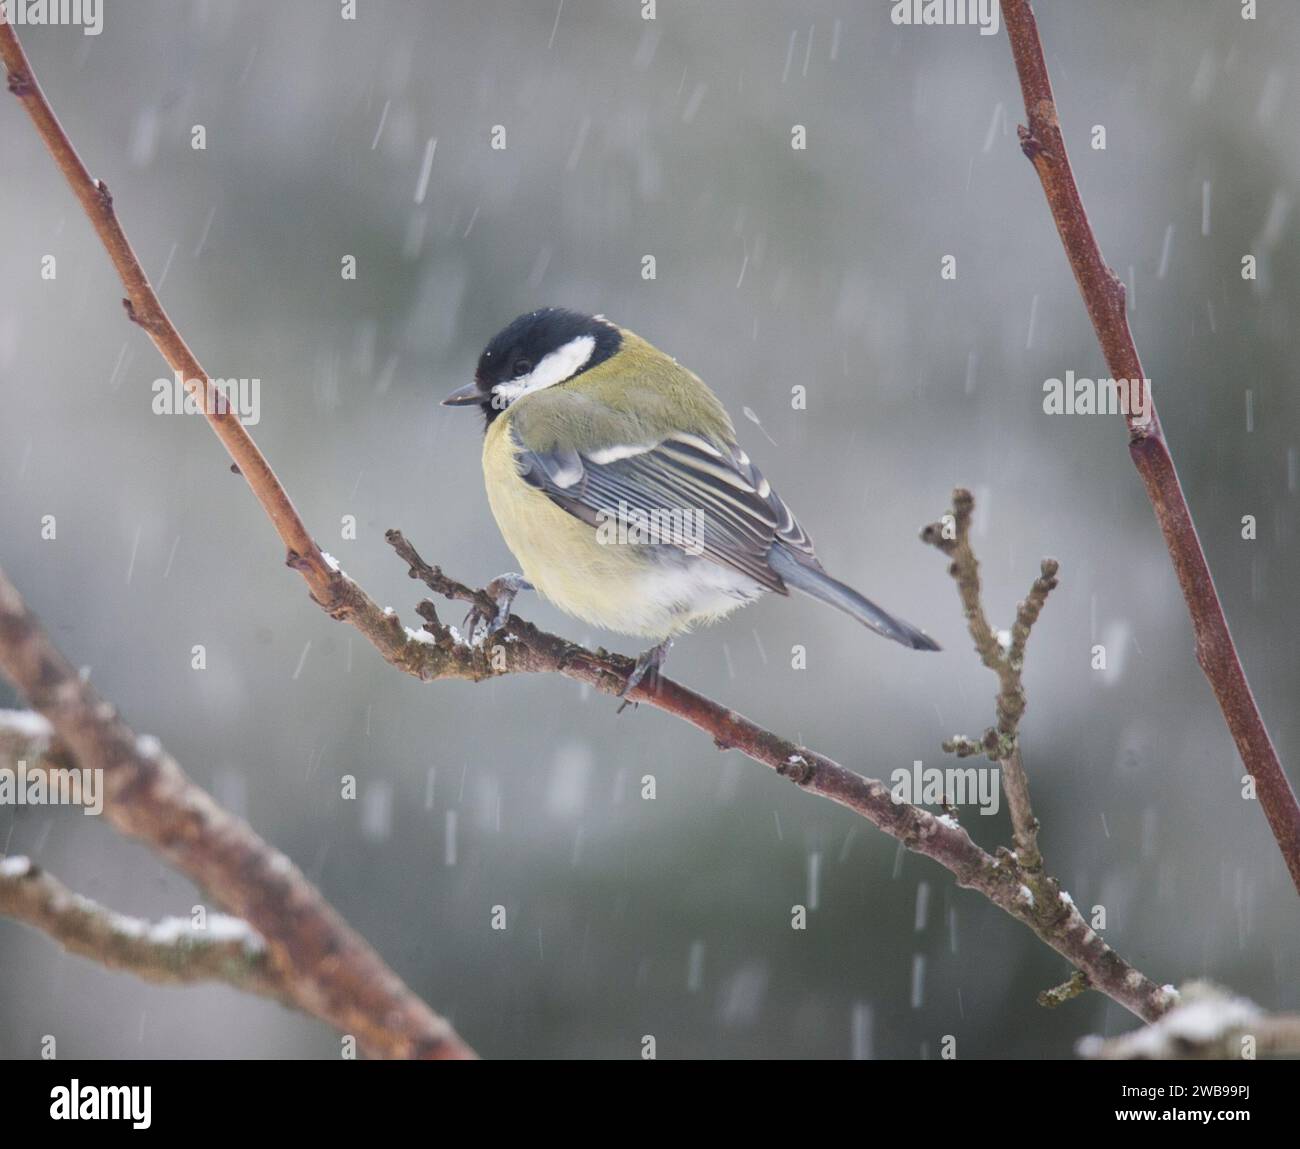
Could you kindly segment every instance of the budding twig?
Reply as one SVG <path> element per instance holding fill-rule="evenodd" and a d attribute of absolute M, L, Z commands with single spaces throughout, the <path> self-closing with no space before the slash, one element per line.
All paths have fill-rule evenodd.
<path fill-rule="evenodd" d="M 988 729 L 980 741 L 960 735 L 942 743 L 945 750 L 962 758 L 981 753 L 1003 766 L 1003 788 L 1007 801 L 1019 860 L 1027 870 L 1039 872 L 1042 862 L 1037 843 L 1039 824 L 1033 812 L 1019 745 L 1019 727 L 1027 705 L 1022 680 L 1025 645 L 1050 592 L 1057 586 L 1058 563 L 1053 559 L 1045 559 L 1026 599 L 1019 604 L 1009 641 L 1005 646 L 988 621 L 983 605 L 977 560 L 969 539 L 975 500 L 969 491 L 959 488 L 953 492 L 953 511 L 923 530 L 922 539 L 952 558 L 949 571 L 957 586 L 972 639 L 983 664 L 997 675 L 1000 684 L 996 700 L 997 727 Z"/>
<path fill-rule="evenodd" d="M 960 735 L 943 743 L 944 749 L 962 758 L 982 753 L 1001 766 L 1003 792 L 1006 797 L 1015 850 L 1001 853 L 1025 883 L 1035 911 L 1049 918 L 1079 916 L 1071 900 L 1063 894 L 1059 882 L 1046 872 L 1038 841 L 1040 824 L 1033 810 L 1019 739 L 1019 729 L 1027 704 L 1022 681 L 1026 643 L 1051 591 L 1057 587 L 1058 562 L 1045 558 L 1025 600 L 1019 603 L 1008 643 L 1003 643 L 989 623 L 983 603 L 977 561 L 970 539 L 974 502 L 971 492 L 960 488 L 953 491 L 951 512 L 922 530 L 921 538 L 951 558 L 949 572 L 956 584 L 973 643 L 984 665 L 998 677 L 999 689 L 996 698 L 997 727 L 990 727 L 979 741 Z M 1067 983 L 1037 996 L 1040 1004 L 1051 1007 L 1062 1004 L 1093 984 L 1086 968 L 1080 967 Z"/>
<path fill-rule="evenodd" d="M 1080 971 L 1075 971 L 1067 981 L 1057 986 L 1039 993 L 1037 997 L 1038 1004 L 1046 1008 L 1056 1008 L 1084 993 L 1088 987 L 1087 975 Z"/>

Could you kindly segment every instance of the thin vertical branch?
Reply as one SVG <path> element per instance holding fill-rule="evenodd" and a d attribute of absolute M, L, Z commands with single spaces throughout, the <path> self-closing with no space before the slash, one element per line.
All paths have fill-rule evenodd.
<path fill-rule="evenodd" d="M 1021 146 L 1040 178 L 1048 204 L 1112 376 L 1129 382 L 1137 397 L 1126 405 L 1130 453 L 1154 509 L 1191 616 L 1197 660 L 1210 683 L 1295 885 L 1300 891 L 1300 808 L 1257 706 L 1238 655 L 1165 438 L 1128 323 L 1124 285 L 1106 263 L 1092 229 L 1070 165 L 1031 0 L 1002 0 L 1002 7 L 1029 123 L 1019 128 Z"/>
<path fill-rule="evenodd" d="M 173 370 L 179 373 L 187 392 L 195 396 L 207 419 L 265 511 L 288 550 L 290 564 L 303 575 L 317 601 L 328 608 L 336 602 L 338 582 L 271 467 L 239 419 L 208 382 L 209 378 L 165 311 L 116 216 L 112 196 L 103 181 L 92 178 L 44 95 L 11 24 L 0 21 L 0 56 L 7 70 L 9 91 L 19 98 L 97 233 L 128 293 L 124 303 L 128 316 L 146 332 Z"/>
<path fill-rule="evenodd" d="M 1045 558 L 1026 598 L 1018 604 L 1016 618 L 1005 645 L 988 620 L 982 601 L 979 563 L 969 540 L 975 499 L 968 490 L 958 488 L 953 493 L 953 510 L 942 520 L 924 528 L 921 538 L 951 558 L 949 573 L 956 583 L 974 648 L 984 666 L 997 675 L 999 686 L 995 701 L 997 725 L 988 729 L 979 741 L 962 736 L 944 742 L 944 749 L 962 758 L 981 753 L 1003 766 L 1003 783 L 1019 864 L 1034 873 L 1043 869 L 1038 844 L 1039 823 L 1032 810 L 1027 777 L 1019 747 L 1019 727 L 1027 705 L 1022 680 L 1026 643 L 1051 591 L 1056 588 L 1059 565 L 1055 559 Z"/>

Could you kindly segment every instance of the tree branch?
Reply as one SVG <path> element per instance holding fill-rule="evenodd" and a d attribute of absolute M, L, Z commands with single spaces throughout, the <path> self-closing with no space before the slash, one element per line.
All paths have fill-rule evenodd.
<path fill-rule="evenodd" d="M 111 194 L 103 181 L 92 178 L 48 103 L 11 24 L 0 22 L 0 56 L 7 70 L 9 91 L 18 97 L 96 231 L 125 287 L 127 298 L 123 301 L 128 317 L 147 333 L 161 354 L 183 380 L 186 391 L 197 398 L 208 422 L 248 483 L 287 548 L 289 563 L 305 577 L 315 598 L 328 609 L 334 605 L 332 572 L 269 464 L 239 420 L 209 384 L 210 379 L 164 310 L 117 218 Z"/>
<path fill-rule="evenodd" d="M 721 750 L 735 749 L 789 779 L 801 788 L 849 808 L 915 852 L 931 858 L 950 871 L 961 886 L 976 890 L 1033 931 L 1039 938 L 1087 974 L 1089 984 L 1148 1022 L 1158 1016 L 1174 1001 L 1171 995 L 1121 958 L 1089 926 L 1051 877 L 1029 874 L 1016 855 L 1001 850 L 997 857 L 981 849 L 955 820 L 897 800 L 880 780 L 867 778 L 810 749 L 787 740 L 663 676 L 654 692 L 638 688 L 629 696 L 685 720 L 709 735 Z M 589 651 L 510 615 L 491 647 L 464 642 L 423 603 L 418 609 L 428 620 L 421 635 L 410 640 L 416 651 L 404 660 L 408 672 L 426 680 L 448 677 L 479 678 L 514 672 L 556 672 L 611 696 L 617 696 L 634 662 L 602 651 Z M 490 618 L 496 605 L 427 564 L 399 531 L 388 531 L 388 540 L 408 566 L 410 575 L 446 596 L 477 603 Z"/>
<path fill-rule="evenodd" d="M 1009 865 L 978 847 L 956 821 L 892 799 L 887 788 L 813 751 L 790 742 L 732 711 L 662 676 L 654 689 L 639 685 L 627 696 L 681 718 L 708 734 L 720 749 L 735 749 L 810 791 L 855 811 L 917 853 L 927 855 L 954 874 L 959 885 L 981 892 L 1087 975 L 1091 985 L 1146 1021 L 1166 1010 L 1173 998 L 1107 946 L 1070 903 L 1038 901 Z M 609 695 L 619 695 L 634 664 L 628 659 L 575 645 L 512 616 L 490 647 L 462 642 L 454 630 L 439 623 L 431 602 L 419 605 L 426 626 L 419 633 L 405 628 L 394 613 L 381 610 L 357 583 L 326 562 L 303 526 L 273 471 L 237 420 L 208 417 L 290 550 L 289 564 L 306 578 L 314 599 L 335 618 L 354 625 L 390 664 L 427 682 L 447 677 L 477 680 L 511 672 L 557 672 Z M 10 86 L 20 98 L 100 235 L 131 297 L 133 317 L 148 316 L 146 330 L 169 362 L 184 361 L 186 378 L 205 376 L 166 316 L 113 214 L 111 203 L 90 178 L 39 89 L 11 27 L 0 25 L 0 54 L 10 71 Z M 398 531 L 388 537 L 416 576 L 441 593 L 476 604 L 489 619 L 496 613 L 491 597 L 451 580 L 423 562 Z M 185 850 L 171 846 L 165 855 L 186 869 Z M 233 907 L 266 934 L 263 920 Z"/>
<path fill-rule="evenodd" d="M 1026 599 L 1018 604 L 1016 620 L 1005 643 L 988 622 L 982 602 L 979 564 L 969 541 L 974 499 L 968 490 L 958 489 L 953 492 L 953 512 L 923 530 L 921 539 L 951 557 L 949 572 L 957 585 L 971 637 L 983 664 L 999 678 L 999 689 L 996 700 L 997 727 L 988 729 L 980 741 L 961 736 L 944 742 L 944 749 L 963 758 L 981 752 L 1002 766 L 1003 791 L 1007 800 L 1018 862 L 1027 872 L 1041 877 L 1042 861 L 1037 842 L 1039 823 L 1033 811 L 1018 740 L 1019 726 L 1027 705 L 1022 683 L 1024 651 L 1029 635 L 1051 591 L 1056 588 L 1059 565 L 1055 559 L 1045 559 Z M 1046 891 L 1059 897 L 1059 889 Z"/>
<path fill-rule="evenodd" d="M 292 1004 L 269 965 L 264 941 L 241 920 L 216 913 L 208 917 L 205 930 L 195 929 L 188 919 L 167 919 L 157 925 L 113 912 L 71 891 L 58 880 L 23 857 L 0 858 L 0 912 L 44 932 L 67 951 L 159 984 L 188 984 L 213 981 Z"/>
<path fill-rule="evenodd" d="M 1002 0 L 1002 7 L 1029 123 L 1019 128 L 1021 146 L 1040 178 L 1050 209 L 1111 374 L 1117 380 L 1128 380 L 1139 398 L 1126 402 L 1130 453 L 1154 509 L 1191 616 L 1197 660 L 1210 683 L 1293 880 L 1300 891 L 1300 809 L 1254 699 L 1237 652 L 1168 447 L 1128 323 L 1124 285 L 1105 262 L 1091 226 L 1071 169 L 1031 0 Z"/>
<path fill-rule="evenodd" d="M 100 771 L 105 816 L 122 832 L 145 843 L 261 935 L 267 946 L 267 963 L 288 999 L 301 1009 L 356 1037 L 363 1050 L 382 1057 L 467 1058 L 475 1056 L 448 1024 L 411 993 L 368 944 L 350 928 L 289 859 L 259 838 L 247 824 L 229 814 L 189 779 L 154 739 L 138 738 L 53 645 L 6 576 L 0 570 L 0 669 L 48 721 L 55 737 L 80 768 Z"/>
<path fill-rule="evenodd" d="M 1027 705 L 1022 680 L 1025 646 L 1050 593 L 1056 588 L 1059 565 L 1055 559 L 1045 558 L 1026 598 L 1018 604 L 1015 623 L 1008 635 L 999 635 L 988 621 L 982 600 L 979 565 L 969 540 L 974 504 L 969 490 L 954 490 L 952 511 L 922 531 L 922 539 L 951 558 L 949 573 L 956 583 L 973 644 L 984 665 L 996 675 L 1000 684 L 996 700 L 997 727 L 990 727 L 979 741 L 961 735 L 944 743 L 944 749 L 962 758 L 981 753 L 1002 766 L 1002 785 L 1012 826 L 1014 851 L 998 850 L 998 855 L 1025 885 L 1033 911 L 1047 920 L 1082 917 L 1056 878 L 1046 871 L 1038 840 L 1040 824 L 1034 813 L 1019 742 L 1019 727 Z M 1081 967 L 1063 984 L 1039 993 L 1038 1004 L 1054 1009 L 1096 985 L 1091 970 Z M 1165 1007 L 1176 1000 L 1176 995 L 1162 988 L 1160 1002 Z"/>

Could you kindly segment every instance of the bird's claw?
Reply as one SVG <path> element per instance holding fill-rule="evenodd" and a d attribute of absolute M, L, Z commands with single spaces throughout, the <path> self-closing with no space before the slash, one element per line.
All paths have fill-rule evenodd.
<path fill-rule="evenodd" d="M 510 572 L 493 579 L 487 584 L 485 591 L 495 605 L 495 613 L 490 617 L 478 602 L 474 605 L 467 614 L 463 624 L 468 637 L 472 640 L 480 624 L 487 622 L 487 635 L 495 635 L 503 629 L 509 620 L 514 599 L 520 591 L 534 589 L 533 585 L 520 573 Z"/>
<path fill-rule="evenodd" d="M 653 692 L 657 689 L 661 668 L 666 661 L 668 653 L 672 645 L 672 640 L 668 639 L 658 645 L 642 653 L 637 659 L 633 669 L 618 696 L 624 700 L 616 713 L 621 714 L 629 705 L 636 709 L 637 702 L 626 697 L 638 686 L 643 684 L 647 691 Z"/>

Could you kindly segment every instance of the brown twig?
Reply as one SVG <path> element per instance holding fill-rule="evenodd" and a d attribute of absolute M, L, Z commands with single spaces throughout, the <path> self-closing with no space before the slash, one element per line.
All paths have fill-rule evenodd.
<path fill-rule="evenodd" d="M 1018 604 L 1015 622 L 1005 642 L 988 622 L 982 599 L 979 564 L 970 541 L 974 499 L 969 490 L 954 490 L 952 511 L 922 530 L 922 541 L 934 546 L 951 559 L 949 572 L 958 589 L 971 638 L 983 664 L 997 676 L 999 685 L 996 701 L 997 726 L 989 728 L 979 741 L 961 735 L 943 743 L 944 749 L 963 758 L 981 753 L 1002 767 L 1002 790 L 1007 802 L 1015 849 L 998 853 L 1025 883 L 1036 911 L 1048 916 L 1078 914 L 1071 899 L 1063 893 L 1059 881 L 1046 871 L 1038 840 L 1040 825 L 1032 806 L 1027 774 L 1023 764 L 1018 731 L 1027 706 L 1022 677 L 1026 644 L 1050 593 L 1057 587 L 1058 562 L 1045 558 L 1026 598 Z M 1089 971 L 1081 967 L 1065 984 L 1039 993 L 1037 1000 L 1044 1007 L 1057 1007 L 1094 985 Z"/>
<path fill-rule="evenodd" d="M 734 749 L 777 772 L 805 790 L 851 809 L 915 852 L 931 858 L 950 871 L 960 885 L 979 892 L 1022 923 L 1088 976 L 1090 984 L 1147 1021 L 1159 1016 L 1172 1000 L 1166 991 L 1118 956 L 1092 929 L 1049 876 L 1029 873 L 1018 857 L 1002 850 L 996 857 L 981 849 L 955 820 L 895 799 L 883 782 L 867 778 L 810 749 L 788 741 L 670 679 L 661 676 L 657 690 L 638 688 L 629 696 L 685 720 L 709 735 L 721 750 Z M 478 678 L 514 672 L 556 672 L 616 697 L 633 665 L 631 659 L 579 647 L 511 615 L 500 632 L 477 646 L 453 638 L 449 627 L 428 623 L 423 635 L 408 640 L 416 650 L 401 660 L 407 671 L 427 680 L 445 677 Z M 423 561 L 416 550 L 398 531 L 388 531 L 388 540 L 409 566 L 410 576 L 458 599 L 466 589 Z"/>
<path fill-rule="evenodd" d="M 139 739 L 53 645 L 10 582 L 0 570 L 0 669 L 49 722 L 55 737 L 81 768 L 101 771 L 105 816 L 122 832 L 145 843 L 259 933 L 266 942 L 268 964 L 289 1000 L 301 1009 L 355 1036 L 363 1050 L 381 1057 L 466 1058 L 475 1056 L 449 1025 L 411 992 L 367 943 L 351 929 L 288 858 L 258 837 L 247 824 L 229 814 L 189 779 L 156 741 Z"/>
<path fill-rule="evenodd" d="M 333 574 L 269 464 L 235 414 L 213 394 L 210 379 L 164 310 L 117 218 L 111 194 L 103 181 L 92 178 L 48 103 L 11 24 L 0 22 L 0 54 L 8 73 L 8 90 L 19 98 L 101 240 L 128 293 L 124 303 L 128 317 L 147 333 L 170 366 L 181 375 L 186 390 L 198 399 L 207 420 L 254 493 L 287 548 L 289 564 L 301 573 L 319 602 L 328 608 L 333 605 Z"/>
<path fill-rule="evenodd" d="M 1260 714 L 1235 647 L 1157 413 L 1128 322 L 1124 285 L 1104 260 L 1087 215 L 1069 161 L 1031 0 L 1003 0 L 1002 7 L 1029 123 L 1018 129 L 1023 150 L 1034 166 L 1112 376 L 1136 389 L 1137 400 L 1127 403 L 1130 454 L 1140 474 L 1161 529 L 1192 620 L 1197 660 L 1211 685 L 1295 885 L 1300 891 L 1300 808 Z"/>
<path fill-rule="evenodd" d="M 1022 680 L 1025 645 L 1050 592 L 1056 587 L 1059 565 L 1055 559 L 1045 559 L 1027 597 L 1018 605 L 1016 618 L 1006 646 L 988 622 L 983 606 L 978 562 L 969 540 L 974 501 L 971 492 L 960 488 L 953 492 L 953 509 L 945 518 L 924 528 L 921 539 L 951 557 L 949 572 L 956 583 L 971 637 L 983 664 L 999 677 L 999 689 L 996 699 L 997 727 L 988 729 L 979 741 L 961 735 L 944 743 L 944 749 L 963 758 L 980 752 L 1003 767 L 1002 779 L 1019 862 L 1027 871 L 1038 874 L 1043 866 L 1037 842 L 1039 823 L 1033 812 L 1019 744 L 1019 726 L 1027 706 Z"/>
<path fill-rule="evenodd" d="M 627 696 L 695 724 L 722 749 L 736 749 L 808 790 L 854 810 L 916 852 L 929 856 L 951 871 L 960 885 L 980 891 L 1088 975 L 1096 988 L 1147 1021 L 1160 1015 L 1170 1002 L 1166 992 L 1113 952 L 1070 905 L 1041 906 L 1001 859 L 983 852 L 953 820 L 892 799 L 885 786 L 767 731 L 734 712 L 661 676 L 653 691 L 642 683 Z M 290 563 L 307 580 L 314 598 L 335 618 L 354 625 L 390 664 L 425 681 L 457 677 L 476 681 L 510 671 L 557 672 L 612 696 L 622 692 L 633 661 L 578 646 L 512 617 L 492 643 L 476 646 L 461 641 L 439 622 L 430 603 L 418 608 L 427 625 L 420 633 L 406 629 L 395 614 L 381 610 L 357 583 L 325 562 L 264 458 L 241 427 L 236 458 L 263 506 L 290 548 Z M 165 357 L 187 355 L 186 376 L 203 374 L 169 322 L 112 213 L 88 175 L 37 86 L 12 30 L 0 25 L 0 53 L 11 73 L 11 84 L 76 192 L 132 296 L 134 314 L 152 317 L 147 329 Z M 445 594 L 442 573 L 424 563 L 397 531 L 388 536 L 415 576 Z M 491 619 L 496 606 L 486 594 L 455 583 L 450 597 L 469 600 Z M 226 435 L 236 420 L 227 419 L 211 424 L 231 450 Z"/>
<path fill-rule="evenodd" d="M 215 982 L 289 1003 L 283 984 L 270 967 L 264 942 L 242 922 L 217 914 L 209 916 L 205 929 L 192 928 L 189 919 L 174 919 L 155 924 L 118 914 L 72 892 L 54 877 L 23 858 L 0 859 L 0 914 L 19 920 L 47 934 L 69 952 L 156 983 L 173 985 Z"/>

